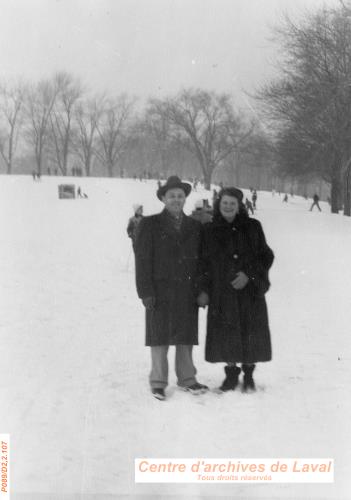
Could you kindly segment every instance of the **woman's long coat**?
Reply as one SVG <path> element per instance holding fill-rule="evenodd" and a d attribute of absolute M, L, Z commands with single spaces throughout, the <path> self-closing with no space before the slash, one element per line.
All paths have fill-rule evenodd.
<path fill-rule="evenodd" d="M 165 210 L 159 214 L 143 218 L 138 227 L 136 242 L 136 277 L 137 291 L 140 298 L 155 297 L 156 301 L 154 309 L 146 311 L 146 345 L 152 346 L 161 345 L 175 345 L 179 344 L 194 345 L 198 344 L 198 307 L 196 301 L 198 293 L 199 263 L 199 253 L 203 229 L 200 223 L 183 214 L 180 231 L 176 230 L 168 214 Z"/>
<path fill-rule="evenodd" d="M 245 215 L 241 214 L 236 216 L 234 223 L 228 223 L 223 217 L 219 216 L 211 223 L 205 225 L 205 234 L 202 255 L 203 268 L 201 289 L 209 293 L 210 299 L 207 322 L 206 355 L 206 360 L 210 362 L 233 362 L 254 363 L 260 361 L 269 361 L 271 357 L 271 345 L 266 302 L 264 295 L 269 288 L 268 271 L 272 264 L 274 258 L 272 250 L 268 246 L 260 222 Z M 248 284 L 241 290 L 236 290 L 232 287 L 231 282 L 239 271 L 243 271 L 249 278 Z"/>

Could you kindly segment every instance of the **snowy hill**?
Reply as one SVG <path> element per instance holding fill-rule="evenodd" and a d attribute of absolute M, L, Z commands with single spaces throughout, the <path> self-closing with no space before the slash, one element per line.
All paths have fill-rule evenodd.
<path fill-rule="evenodd" d="M 135 291 L 133 258 L 125 227 L 135 202 L 143 203 L 145 215 L 159 211 L 163 206 L 155 196 L 156 181 L 141 182 L 127 179 L 77 179 L 44 178 L 39 183 L 28 177 L 1 177 L 0 182 L 0 290 L 1 304 L 0 335 L 0 432 L 12 435 L 12 499 L 40 499 L 190 498 L 349 499 L 349 467 L 351 463 L 350 430 L 351 405 L 349 395 L 351 344 L 350 337 L 351 219 L 330 214 L 326 204 L 321 203 L 322 213 L 308 211 L 311 202 L 295 196 L 286 205 L 277 194 L 259 192 L 257 218 L 262 222 L 268 242 L 277 256 L 271 272 L 272 287 L 267 296 L 273 346 L 273 362 L 258 365 L 256 372 L 258 391 L 250 396 L 239 391 L 220 395 L 213 391 L 223 380 L 223 365 L 212 365 L 204 361 L 205 313 L 200 314 L 200 344 L 194 355 L 199 381 L 210 386 L 211 392 L 198 397 L 176 390 L 173 366 L 173 349 L 169 354 L 171 376 L 167 402 L 162 403 L 152 398 L 148 388 L 149 353 L 144 344 L 144 311 Z M 134 484 L 134 460 L 138 457 L 236 457 L 335 458 L 335 484 Z M 61 181 L 74 183 L 89 195 L 88 199 L 58 200 L 57 187 Z M 197 198 L 211 198 L 211 193 L 201 191 L 190 194 L 185 211 L 190 213 Z"/>

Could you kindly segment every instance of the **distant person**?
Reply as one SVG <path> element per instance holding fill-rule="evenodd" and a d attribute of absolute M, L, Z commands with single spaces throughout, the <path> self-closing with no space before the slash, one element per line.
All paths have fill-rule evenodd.
<path fill-rule="evenodd" d="M 319 210 L 320 212 L 321 210 L 321 209 L 319 205 L 319 196 L 315 193 L 313 197 L 313 202 L 311 206 L 310 211 L 312 211 L 315 205 Z"/>
<path fill-rule="evenodd" d="M 32 175 L 33 181 L 36 181 L 36 177 L 37 175 L 35 171 L 32 171 Z"/>
<path fill-rule="evenodd" d="M 211 216 L 211 220 L 212 220 L 213 214 L 213 209 L 210 204 L 208 199 L 206 198 L 204 199 L 203 200 L 203 206 L 206 213 Z"/>
<path fill-rule="evenodd" d="M 41 172 L 37 172 L 36 176 L 38 181 L 41 181 Z"/>
<path fill-rule="evenodd" d="M 143 206 L 140 204 L 134 204 L 133 206 L 134 212 L 134 216 L 130 218 L 128 223 L 127 230 L 128 237 L 131 238 L 134 251 L 135 251 L 135 248 L 136 234 L 138 226 L 143 217 Z"/>
<path fill-rule="evenodd" d="M 286 192 L 283 199 L 283 202 L 287 203 L 288 201 L 288 195 Z"/>
<path fill-rule="evenodd" d="M 216 189 L 213 189 L 212 200 L 212 206 L 214 206 L 216 201 L 218 197 L 218 193 Z"/>
<path fill-rule="evenodd" d="M 82 191 L 80 185 L 77 190 L 77 197 L 80 198 L 88 198 L 87 194 L 83 192 Z"/>
<path fill-rule="evenodd" d="M 255 190 L 253 190 L 252 197 L 252 204 L 254 209 L 258 208 L 256 207 L 257 197 L 257 191 Z"/>
<path fill-rule="evenodd" d="M 212 221 L 212 216 L 208 209 L 204 204 L 204 200 L 197 200 L 195 203 L 195 208 L 191 214 L 191 216 L 193 219 L 198 221 L 204 224 Z"/>
<path fill-rule="evenodd" d="M 253 216 L 254 214 L 254 210 L 252 202 L 247 198 L 246 198 L 245 202 L 245 206 L 249 214 L 250 211 Z"/>

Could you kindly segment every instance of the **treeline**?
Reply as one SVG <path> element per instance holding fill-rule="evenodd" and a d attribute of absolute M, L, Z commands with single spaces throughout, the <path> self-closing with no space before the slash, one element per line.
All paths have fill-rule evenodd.
<path fill-rule="evenodd" d="M 337 8 L 325 7 L 310 13 L 296 23 L 287 17 L 275 31 L 275 38 L 281 53 L 277 67 L 277 77 L 260 89 L 254 97 L 263 111 L 258 122 L 236 107 L 230 95 L 198 89 L 184 89 L 177 94 L 163 99 L 151 99 L 141 107 L 137 99 L 126 94 L 112 96 L 105 94 L 93 97 L 75 76 L 65 72 L 57 73 L 50 79 L 31 84 L 22 82 L 3 82 L 0 86 L 0 154 L 7 173 L 11 173 L 19 158 L 30 158 L 36 172 L 45 173 L 48 168 L 65 176 L 73 170 L 83 171 L 86 176 L 97 173 L 110 176 L 132 175 L 137 167 L 140 172 L 148 172 L 166 177 L 170 173 L 177 173 L 184 177 L 201 177 L 208 189 L 214 175 L 220 171 L 225 172 L 240 184 L 240 172 L 253 168 L 272 171 L 272 179 L 288 179 L 301 186 L 310 182 L 327 183 L 331 188 L 331 210 L 336 213 L 342 208 L 347 216 L 351 213 L 351 7 L 341 1 Z"/>
<path fill-rule="evenodd" d="M 186 89 L 171 97 L 163 99 L 150 99 L 141 111 L 137 104 L 137 99 L 126 94 L 112 97 L 107 95 L 90 96 L 81 81 L 67 72 L 59 72 L 50 79 L 31 84 L 20 82 L 3 82 L 0 86 L 0 153 L 8 174 L 12 173 L 17 156 L 29 155 L 34 163 L 34 170 L 41 174 L 49 170 L 67 176 L 72 170 L 83 171 L 85 176 L 90 176 L 93 168 L 103 169 L 107 176 L 121 176 L 126 168 L 130 175 L 133 165 L 141 165 L 142 171 L 166 175 L 170 171 L 176 172 L 180 170 L 183 175 L 194 175 L 194 167 L 209 189 L 214 170 L 221 166 L 231 165 L 235 169 L 238 163 L 250 165 L 263 165 L 265 149 L 267 164 L 270 153 L 266 147 L 262 147 L 266 140 L 262 131 L 254 121 L 235 108 L 231 96 L 198 89 Z"/>

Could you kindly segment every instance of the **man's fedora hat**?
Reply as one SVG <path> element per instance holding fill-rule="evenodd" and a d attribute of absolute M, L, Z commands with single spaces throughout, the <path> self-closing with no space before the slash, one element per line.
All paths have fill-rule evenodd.
<path fill-rule="evenodd" d="M 180 178 L 176 176 L 171 176 L 167 179 L 166 183 L 157 190 L 157 196 L 162 202 L 162 198 L 166 193 L 169 189 L 178 188 L 179 188 L 183 190 L 186 196 L 188 196 L 191 191 L 192 187 L 189 183 L 186 183 L 182 182 Z"/>

